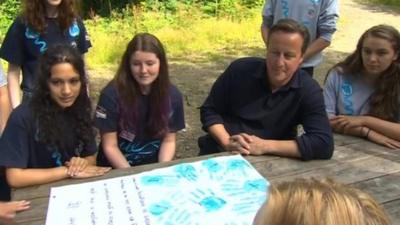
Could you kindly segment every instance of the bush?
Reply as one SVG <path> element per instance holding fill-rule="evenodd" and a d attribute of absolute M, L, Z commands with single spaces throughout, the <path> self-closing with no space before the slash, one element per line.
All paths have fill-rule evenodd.
<path fill-rule="evenodd" d="M 127 43 L 136 33 L 143 32 L 149 32 L 155 35 L 165 44 L 169 57 L 196 57 L 208 60 L 219 51 L 228 51 L 231 49 L 240 49 L 245 50 L 263 45 L 260 35 L 259 27 L 261 23 L 260 7 L 253 9 L 249 9 L 245 6 L 239 6 L 246 9 L 246 13 L 242 13 L 236 17 L 231 17 L 230 15 L 215 17 L 203 13 L 202 8 L 188 5 L 178 1 L 174 13 L 167 11 L 157 11 L 157 7 L 163 7 L 158 5 L 152 5 L 154 7 L 151 11 L 145 4 L 141 5 L 131 5 L 122 10 L 123 13 L 113 14 L 111 18 L 96 17 L 85 22 L 94 47 L 90 50 L 87 56 L 89 65 L 95 67 L 107 65 L 117 65 L 124 50 Z"/>
<path fill-rule="evenodd" d="M 6 32 L 8 28 L 19 12 L 20 10 L 20 0 L 0 0 L 0 39 L 1 41 Z"/>
<path fill-rule="evenodd" d="M 265 2 L 262 0 L 120 0 L 116 1 L 108 0 L 98 0 L 96 1 L 83 1 L 83 9 L 86 16 L 98 15 L 107 17 L 112 16 L 113 12 L 121 13 L 128 5 L 143 6 L 147 9 L 145 10 L 160 11 L 166 13 L 175 13 L 182 4 L 189 6 L 199 6 L 203 11 L 205 13 L 211 16 L 225 16 L 229 15 L 234 16 L 240 14 L 240 11 L 258 7 Z"/>

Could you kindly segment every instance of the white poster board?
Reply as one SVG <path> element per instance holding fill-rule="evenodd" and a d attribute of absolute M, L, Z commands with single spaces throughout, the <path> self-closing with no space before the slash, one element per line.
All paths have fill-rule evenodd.
<path fill-rule="evenodd" d="M 46 221 L 46 225 L 181 225 L 251 225 L 256 212 L 265 200 L 269 183 L 240 155 L 213 158 L 192 163 L 185 163 L 128 176 L 109 179 L 98 181 L 52 188 L 51 190 Z"/>

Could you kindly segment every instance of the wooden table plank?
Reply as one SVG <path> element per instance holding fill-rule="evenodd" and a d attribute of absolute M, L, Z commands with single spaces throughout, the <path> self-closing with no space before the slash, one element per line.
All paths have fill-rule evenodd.
<path fill-rule="evenodd" d="M 368 180 L 366 180 L 352 184 L 353 186 L 366 192 L 372 195 L 379 203 L 383 204 L 388 203 L 396 199 L 400 199 L 400 173 L 394 173 L 392 174 L 388 174 L 383 176 Z M 400 213 L 400 204 L 398 207 Z"/>
<path fill-rule="evenodd" d="M 334 141 L 335 147 L 339 146 L 343 146 L 356 143 L 361 143 L 366 141 L 364 139 L 350 136 L 338 134 L 335 134 L 334 137 Z"/>
<path fill-rule="evenodd" d="M 393 225 L 400 225 L 400 200 L 399 199 L 383 204 L 383 206 L 385 210 L 389 216 L 391 220 L 392 224 Z"/>
<path fill-rule="evenodd" d="M 295 160 L 287 158 L 279 158 L 278 161 L 261 161 L 254 163 L 252 162 L 256 169 L 264 176 L 270 179 L 274 177 L 286 177 L 292 175 L 297 176 L 297 174 L 302 174 L 313 173 L 318 170 L 320 174 L 324 174 L 333 168 L 330 167 L 342 166 L 346 164 L 350 165 L 356 161 L 364 160 L 372 157 L 372 160 L 378 160 L 384 164 L 388 163 L 396 168 L 397 160 L 396 162 L 392 162 L 395 157 L 393 156 L 389 156 L 382 151 L 377 151 L 369 152 L 361 151 L 353 149 L 348 146 L 341 146 L 337 147 L 331 160 L 321 160 L 305 161 Z M 373 164 L 379 167 L 381 167 L 375 163 Z M 267 156 L 261 156 L 264 157 L 269 157 Z"/>
<path fill-rule="evenodd" d="M 348 184 L 350 184 L 364 180 L 370 179 L 397 172 L 400 172 L 400 164 L 384 158 L 374 156 L 370 156 L 370 157 L 347 161 L 343 162 L 338 162 L 334 164 L 327 164 L 327 166 L 318 168 L 303 172 L 298 173 L 294 172 L 288 175 L 284 175 L 266 176 L 267 178 L 276 182 L 280 182 L 290 180 L 297 178 L 309 178 L 313 177 L 318 178 L 322 178 L 329 177 L 341 182 Z"/>
<path fill-rule="evenodd" d="M 335 151 L 331 160 L 325 160 L 303 161 L 295 159 L 284 158 L 272 156 L 249 156 L 245 158 L 264 176 L 272 183 L 292 180 L 301 177 L 316 177 L 318 178 L 331 177 L 341 182 L 352 185 L 371 194 L 385 208 L 392 219 L 394 225 L 400 225 L 400 150 L 393 150 L 374 144 L 363 139 L 339 135 L 335 135 Z M 165 163 L 152 164 L 130 168 L 122 170 L 114 170 L 102 177 L 82 180 L 75 180 L 71 179 L 50 184 L 16 190 L 13 194 L 14 199 L 26 199 L 31 201 L 32 209 L 17 215 L 18 224 L 25 225 L 35 225 L 44 224 L 47 209 L 49 192 L 51 187 L 60 186 L 134 174 L 158 168 L 166 167 L 179 163 L 191 162 L 219 156 L 230 155 L 226 153 L 191 158 Z"/>
<path fill-rule="evenodd" d="M 43 197 L 41 198 L 30 199 L 31 203 L 31 206 L 34 207 L 34 210 L 28 210 L 22 213 L 18 214 L 18 224 L 26 222 L 31 222 L 36 220 L 38 221 L 42 221 L 43 225 L 46 217 L 48 206 L 48 201 L 49 201 L 48 197 Z"/>

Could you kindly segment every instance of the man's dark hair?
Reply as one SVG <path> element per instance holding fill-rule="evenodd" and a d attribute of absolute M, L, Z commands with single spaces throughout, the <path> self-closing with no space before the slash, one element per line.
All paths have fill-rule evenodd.
<path fill-rule="evenodd" d="M 272 34 L 281 31 L 281 32 L 290 33 L 298 33 L 303 39 L 303 43 L 301 51 L 303 55 L 304 54 L 308 46 L 309 40 L 310 40 L 309 33 L 306 27 L 296 21 L 292 19 L 282 19 L 272 26 L 268 33 L 267 42 L 268 44 Z"/>

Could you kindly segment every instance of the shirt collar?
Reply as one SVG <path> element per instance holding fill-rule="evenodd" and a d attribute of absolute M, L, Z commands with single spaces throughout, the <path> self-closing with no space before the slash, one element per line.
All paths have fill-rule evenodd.
<path fill-rule="evenodd" d="M 301 87 L 302 77 L 305 76 L 309 76 L 308 74 L 299 68 L 299 69 L 296 70 L 293 76 L 289 82 L 285 85 L 277 90 L 278 91 L 287 91 L 291 88 L 296 89 Z M 262 80 L 261 82 L 269 87 L 267 87 L 270 91 L 269 82 L 267 78 L 266 80 L 267 74 L 266 62 L 262 63 L 253 75 L 256 78 Z"/>

